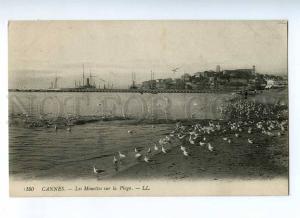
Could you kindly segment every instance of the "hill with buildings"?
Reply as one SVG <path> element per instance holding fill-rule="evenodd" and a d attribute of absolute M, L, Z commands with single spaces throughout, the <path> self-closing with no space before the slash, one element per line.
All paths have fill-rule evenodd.
<path fill-rule="evenodd" d="M 211 70 L 207 71 L 199 72 L 192 74 L 184 73 L 180 78 L 152 79 L 147 81 L 143 81 L 141 85 L 137 86 L 141 89 L 148 90 L 158 89 L 159 90 L 167 90 L 171 89 L 180 90 L 197 90 L 210 89 L 229 90 L 252 89 L 258 90 L 268 88 L 275 88 L 285 86 L 287 85 L 287 80 L 282 76 L 276 76 L 265 74 L 261 74 L 257 73 L 254 66 L 250 69 L 240 69 L 222 70 L 218 64 L 215 71 Z"/>

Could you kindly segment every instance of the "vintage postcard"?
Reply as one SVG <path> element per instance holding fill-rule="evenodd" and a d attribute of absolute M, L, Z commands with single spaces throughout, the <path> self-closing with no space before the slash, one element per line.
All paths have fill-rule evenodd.
<path fill-rule="evenodd" d="M 178 21 L 10 21 L 8 25 L 9 93 L 9 161 L 10 195 L 19 197 L 34 196 L 177 196 L 226 195 L 289 195 L 289 174 L 288 55 L 288 22 L 283 20 L 253 21 Z"/>

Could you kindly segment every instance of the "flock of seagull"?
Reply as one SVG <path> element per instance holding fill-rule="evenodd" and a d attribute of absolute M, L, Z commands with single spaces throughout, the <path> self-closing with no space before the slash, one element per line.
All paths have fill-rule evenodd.
<path fill-rule="evenodd" d="M 240 121 L 223 123 L 222 125 L 218 122 L 209 121 L 207 125 L 199 124 L 195 124 L 191 126 L 186 126 L 179 122 L 176 126 L 174 130 L 164 137 L 159 139 L 154 145 L 145 147 L 142 149 L 135 148 L 133 152 L 133 157 L 130 152 L 126 153 L 119 151 L 113 157 L 113 164 L 116 170 L 118 169 L 118 165 L 125 159 L 134 158 L 139 161 L 143 161 L 147 163 L 151 163 L 151 155 L 154 154 L 161 153 L 166 154 L 171 150 L 171 146 L 178 147 L 183 156 L 187 157 L 191 156 L 189 146 L 197 146 L 205 149 L 209 152 L 214 152 L 216 149 L 212 142 L 216 137 L 221 135 L 224 142 L 231 144 L 234 140 L 234 138 L 238 138 L 246 133 L 247 143 L 251 144 L 255 144 L 253 133 L 257 133 L 269 136 L 281 136 L 286 131 L 287 125 L 287 120 L 280 121 L 274 120 L 264 120 L 256 122 L 251 120 L 247 121 Z M 93 166 L 94 173 L 97 174 L 105 172 L 105 170 L 96 168 L 96 166 Z M 128 130 L 128 134 L 134 134 L 135 130 Z"/>
<path fill-rule="evenodd" d="M 127 159 L 142 161 L 146 163 L 150 163 L 154 160 L 150 159 L 154 155 L 159 153 L 166 154 L 174 147 L 178 147 L 183 156 L 186 157 L 192 156 L 190 146 L 201 147 L 209 152 L 215 152 L 221 143 L 213 143 L 213 140 L 218 137 L 222 137 L 222 142 L 230 144 L 237 138 L 240 138 L 242 134 L 248 140 L 244 143 L 255 144 L 257 148 L 259 146 L 253 134 L 256 133 L 268 136 L 269 137 L 281 136 L 286 130 L 289 122 L 285 119 L 280 121 L 277 113 L 276 115 L 274 108 L 269 107 L 266 108 L 259 104 L 257 105 L 252 102 L 242 103 L 239 101 L 231 105 L 234 109 L 229 111 L 234 111 L 240 121 L 231 121 L 225 122 L 209 121 L 206 125 L 198 123 L 190 126 L 183 125 L 181 122 L 177 123 L 175 129 L 167 135 L 160 139 L 152 145 L 142 148 L 134 148 L 133 152 L 118 151 L 113 157 L 112 163 L 117 172 L 121 163 Z M 101 174 L 106 172 L 106 169 L 97 169 L 94 164 L 93 169 L 94 174 Z M 65 131 L 71 132 L 72 130 L 70 125 L 66 125 Z M 128 134 L 131 135 L 135 134 L 136 130 L 128 130 Z M 257 121 L 260 116 L 263 117 L 269 116 L 269 119 L 264 119 Z M 58 131 L 58 126 L 54 124 L 55 131 Z M 29 115 L 25 115 L 26 119 L 28 119 Z M 243 121 L 241 118 L 247 119 Z"/>

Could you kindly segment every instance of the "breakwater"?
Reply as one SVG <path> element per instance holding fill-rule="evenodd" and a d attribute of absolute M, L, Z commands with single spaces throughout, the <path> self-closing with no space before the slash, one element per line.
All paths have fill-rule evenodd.
<path fill-rule="evenodd" d="M 9 91 L 9 115 L 26 114 L 33 116 L 39 116 L 47 114 L 49 116 L 63 116 L 75 115 L 82 116 L 116 116 L 137 119 L 168 119 L 172 120 L 193 118 L 198 119 L 217 119 L 221 118 L 221 114 L 218 108 L 225 102 L 235 97 L 235 95 L 228 93 L 174 93 L 154 93 L 124 92 L 65 92 L 49 91 L 45 92 L 41 91 Z"/>

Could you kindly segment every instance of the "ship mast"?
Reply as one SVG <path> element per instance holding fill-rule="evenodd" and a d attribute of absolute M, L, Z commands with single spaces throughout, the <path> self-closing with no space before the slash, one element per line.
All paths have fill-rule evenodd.
<path fill-rule="evenodd" d="M 84 63 L 83 65 L 83 76 L 82 74 L 83 78 L 83 87 L 84 85 L 84 78 L 85 80 L 84 73 Z"/>
<path fill-rule="evenodd" d="M 54 83 L 54 87 L 56 90 L 57 86 L 57 79 L 58 81 L 57 72 L 55 78 Z"/>

